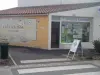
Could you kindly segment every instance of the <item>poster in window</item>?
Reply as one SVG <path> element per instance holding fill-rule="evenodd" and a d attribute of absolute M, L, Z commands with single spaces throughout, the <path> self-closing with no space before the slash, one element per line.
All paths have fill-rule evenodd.
<path fill-rule="evenodd" d="M 72 27 L 68 25 L 72 25 L 69 23 L 64 22 L 64 25 L 62 25 L 62 29 L 64 29 L 64 33 L 61 33 L 61 43 L 71 43 L 73 40 Z"/>

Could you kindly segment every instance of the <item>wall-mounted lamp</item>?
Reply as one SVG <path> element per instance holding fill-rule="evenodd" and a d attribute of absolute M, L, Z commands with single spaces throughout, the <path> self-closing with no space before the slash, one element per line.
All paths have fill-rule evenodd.
<path fill-rule="evenodd" d="M 37 20 L 37 24 L 38 23 L 41 21 Z"/>

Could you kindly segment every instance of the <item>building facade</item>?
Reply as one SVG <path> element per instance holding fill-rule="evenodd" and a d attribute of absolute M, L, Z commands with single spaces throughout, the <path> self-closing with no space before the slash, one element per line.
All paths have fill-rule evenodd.
<path fill-rule="evenodd" d="M 84 3 L 72 4 L 68 5 L 66 4 L 58 5 L 54 5 L 30 7 L 19 7 L 6 10 L 0 11 L 0 19 L 10 18 L 14 19 L 15 18 L 19 18 L 36 19 L 36 26 L 37 26 L 36 30 L 36 34 L 30 33 L 29 34 L 36 36 L 36 40 L 33 40 L 29 42 L 25 43 L 10 43 L 10 45 L 18 46 L 35 47 L 45 49 L 51 50 L 52 49 L 70 49 L 70 47 L 74 39 L 78 39 L 81 40 L 82 44 L 82 47 L 88 49 L 93 49 L 93 45 L 92 42 L 100 38 L 100 33 L 99 35 L 100 29 L 100 2 L 93 2 L 91 3 Z"/>
<path fill-rule="evenodd" d="M 50 5 L 63 4 L 72 4 L 79 3 L 83 3 L 96 2 L 100 2 L 100 0 L 18 0 L 18 5 L 19 7 L 32 6 L 37 6 Z"/>
<path fill-rule="evenodd" d="M 50 14 L 51 16 L 51 22 L 58 23 L 59 26 L 60 24 L 60 37 L 59 37 L 60 39 L 59 48 L 62 48 L 60 49 L 64 48 L 66 49 L 67 48 L 69 49 L 74 38 L 75 39 L 79 39 L 83 42 L 82 43 L 83 48 L 89 48 L 89 49 L 93 48 L 93 43 L 92 45 L 93 40 L 96 40 L 100 38 L 100 35 L 98 34 L 100 31 L 100 7 L 93 7 L 91 8 L 87 8 L 75 10 L 62 12 L 54 13 Z M 51 38 L 50 38 L 51 40 L 53 39 Z M 52 45 L 54 44 L 49 44 Z"/>

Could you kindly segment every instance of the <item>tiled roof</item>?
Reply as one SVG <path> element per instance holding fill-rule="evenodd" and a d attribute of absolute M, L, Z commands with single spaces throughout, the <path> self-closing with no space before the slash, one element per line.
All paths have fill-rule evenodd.
<path fill-rule="evenodd" d="M 73 10 L 85 8 L 97 6 L 100 6 L 100 2 L 97 2 L 93 3 L 87 3 L 73 4 L 68 4 L 54 5 L 42 6 L 38 6 L 24 7 L 18 7 L 5 10 L 0 11 L 0 15 L 21 15 L 34 14 L 47 14 L 51 13 L 64 11 Z"/>

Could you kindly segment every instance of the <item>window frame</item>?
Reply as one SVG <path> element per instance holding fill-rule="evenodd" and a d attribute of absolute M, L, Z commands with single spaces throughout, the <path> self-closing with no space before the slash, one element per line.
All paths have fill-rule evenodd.
<path fill-rule="evenodd" d="M 61 21 L 60 25 L 61 23 L 60 28 L 60 43 L 63 44 L 72 44 L 72 42 L 68 43 L 69 42 L 63 43 L 62 42 L 62 22 L 73 23 L 71 24 L 76 23 L 89 23 L 89 33 L 88 37 L 89 35 L 88 39 L 89 38 L 88 42 L 90 42 L 90 37 L 91 31 L 90 33 L 91 27 L 91 22 L 71 22 L 65 21 Z M 85 42 L 81 41 L 84 43 L 87 43 Z"/>

